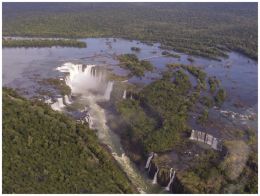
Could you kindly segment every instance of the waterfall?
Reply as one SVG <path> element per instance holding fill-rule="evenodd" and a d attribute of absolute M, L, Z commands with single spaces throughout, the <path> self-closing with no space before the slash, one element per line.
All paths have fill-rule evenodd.
<path fill-rule="evenodd" d="M 126 99 L 126 90 L 124 90 L 123 97 L 123 99 Z"/>
<path fill-rule="evenodd" d="M 104 96 L 105 100 L 109 101 L 110 100 L 110 96 L 113 89 L 113 85 L 114 83 L 110 81 L 109 81 L 107 85 L 107 86 Z"/>
<path fill-rule="evenodd" d="M 169 177 L 171 178 L 172 176 L 173 168 L 170 169 L 170 173 Z"/>
<path fill-rule="evenodd" d="M 89 92 L 89 90 L 95 90 L 95 91 L 99 89 L 103 86 L 99 77 L 104 77 L 100 73 L 100 76 L 96 78 L 95 69 L 96 65 L 84 65 L 84 69 L 82 64 L 65 63 L 65 64 L 55 69 L 63 73 L 67 73 L 65 80 L 66 84 L 71 88 L 72 92 L 73 93 L 80 94 Z"/>
<path fill-rule="evenodd" d="M 72 103 L 69 98 L 67 94 L 66 96 L 65 94 L 64 99 L 66 105 L 70 105 Z"/>
<path fill-rule="evenodd" d="M 63 98 L 59 98 L 57 99 L 58 103 L 58 105 L 61 109 L 62 108 L 66 106 L 63 104 Z"/>
<path fill-rule="evenodd" d="M 49 105 L 50 104 L 52 104 L 52 99 L 50 98 L 44 101 L 44 102 Z"/>
<path fill-rule="evenodd" d="M 149 164 L 148 173 L 149 173 L 151 168 L 151 164 Z"/>
<path fill-rule="evenodd" d="M 220 150 L 221 152 L 222 148 L 222 144 L 221 144 L 219 139 L 214 137 L 210 134 L 208 134 L 204 132 L 200 131 L 192 130 L 191 135 L 189 139 L 192 140 L 198 141 L 206 144 L 210 146 L 215 150 Z"/>
<path fill-rule="evenodd" d="M 212 145 L 211 145 L 213 149 L 217 150 L 218 148 L 218 142 L 217 138 L 213 138 L 213 140 Z"/>
<path fill-rule="evenodd" d="M 145 168 L 147 169 L 148 167 L 149 169 L 150 163 L 154 155 L 153 151 L 149 157 L 148 157 Z"/>
<path fill-rule="evenodd" d="M 190 138 L 192 140 L 197 140 L 196 133 L 196 131 L 194 130 L 192 130 Z"/>
<path fill-rule="evenodd" d="M 78 95 L 77 102 L 87 107 L 82 111 L 87 113 L 83 120 L 89 121 L 89 126 L 93 129 L 97 129 L 97 135 L 100 142 L 108 146 L 111 150 L 113 156 L 119 164 L 122 169 L 127 175 L 129 179 L 137 188 L 140 193 L 145 193 L 147 185 L 145 179 L 141 176 L 139 172 L 135 167 L 135 166 L 125 154 L 121 146 L 120 140 L 116 134 L 111 131 L 107 125 L 107 121 L 106 112 L 98 103 L 100 101 L 109 100 L 111 93 L 113 89 L 113 81 L 106 82 L 103 72 L 98 72 L 94 70 L 95 65 L 79 65 L 70 63 L 66 63 L 62 66 L 57 68 L 58 71 L 66 73 L 65 82 L 71 89 L 72 94 Z M 107 87 L 104 85 L 107 83 Z"/>
<path fill-rule="evenodd" d="M 65 105 L 63 103 L 63 98 L 57 98 L 57 101 L 55 103 L 51 104 L 51 108 L 54 110 L 59 111 L 61 111 L 64 106 L 65 108 Z"/>
<path fill-rule="evenodd" d="M 157 177 L 159 170 L 158 166 L 157 169 L 157 170 L 154 176 L 152 184 L 157 184 Z"/>
<path fill-rule="evenodd" d="M 205 136 L 206 134 L 204 132 L 198 131 L 198 141 L 203 142 L 204 144 Z"/>
<path fill-rule="evenodd" d="M 205 143 L 206 143 L 211 146 L 213 141 L 213 136 L 209 134 L 206 135 Z"/>
<path fill-rule="evenodd" d="M 172 174 L 172 167 L 170 171 L 170 180 L 166 188 L 167 191 L 170 191 L 170 187 L 175 177 L 175 173 L 177 173 L 174 171 L 173 174 Z M 173 175 L 171 176 L 171 175 Z"/>

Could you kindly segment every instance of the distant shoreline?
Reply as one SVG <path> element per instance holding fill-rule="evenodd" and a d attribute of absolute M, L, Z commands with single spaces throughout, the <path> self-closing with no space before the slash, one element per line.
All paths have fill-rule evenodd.
<path fill-rule="evenodd" d="M 46 39 L 41 39 L 43 38 L 37 39 L 19 39 L 7 38 L 3 38 L 2 48 L 20 48 L 22 47 L 27 48 L 31 47 L 35 48 L 50 47 L 56 46 L 65 47 L 87 48 L 87 44 L 85 42 L 74 39 L 50 39 L 52 38 Z"/>

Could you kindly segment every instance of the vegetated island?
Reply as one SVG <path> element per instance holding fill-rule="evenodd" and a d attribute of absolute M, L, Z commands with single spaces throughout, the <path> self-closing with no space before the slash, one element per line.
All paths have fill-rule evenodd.
<path fill-rule="evenodd" d="M 94 130 L 90 130 L 86 125 L 77 122 L 66 115 L 53 111 L 49 106 L 42 102 L 29 100 L 19 96 L 17 93 L 10 89 L 4 88 L 3 91 L 3 187 L 3 193 L 96 193 L 132 193 L 136 191 L 132 186 L 126 176 L 106 149 L 100 145 Z"/>
<path fill-rule="evenodd" d="M 146 70 L 147 71 L 152 71 L 154 67 L 153 66 L 149 61 L 143 60 L 139 60 L 137 56 L 134 54 L 123 54 L 118 56 L 118 59 L 120 63 L 119 65 L 120 67 L 128 69 L 130 71 L 130 75 L 134 75 L 138 77 L 140 77 L 144 76 Z"/>
<path fill-rule="evenodd" d="M 137 92 L 132 92 L 131 98 L 126 98 L 115 104 L 119 115 L 118 119 L 122 119 L 127 126 L 126 131 L 120 132 L 123 144 L 131 159 L 139 165 L 144 162 L 143 157 L 152 152 L 156 152 L 147 171 L 150 178 L 154 177 L 157 171 L 157 183 L 165 188 L 169 182 L 170 171 L 172 166 L 171 158 L 167 158 L 166 152 L 177 154 L 178 157 L 184 157 L 184 153 L 188 151 L 192 143 L 189 139 L 190 131 L 193 128 L 189 126 L 188 120 L 194 116 L 198 124 L 202 125 L 208 122 L 208 111 L 214 106 L 220 106 L 225 101 L 226 93 L 217 79 L 209 76 L 200 68 L 193 66 L 172 63 L 167 66 L 168 70 L 163 75 L 162 79 L 153 82 Z M 236 186 L 236 191 L 240 193 L 257 193 L 257 161 L 256 136 L 255 132 L 251 130 L 247 130 L 248 141 L 236 140 L 223 142 L 223 151 L 218 151 L 211 149 L 196 148 L 197 157 L 189 161 L 184 158 L 178 159 L 181 163 L 177 171 L 174 184 L 169 188 L 175 193 L 222 193 L 228 191 L 231 180 Z M 249 145 L 252 150 L 247 162 L 243 162 L 245 152 Z M 197 79 L 195 86 L 190 81 L 191 76 Z M 239 164 L 236 169 L 231 169 L 235 164 Z M 174 163 L 175 166 L 180 163 Z M 241 172 L 240 176 L 236 175 Z"/>
<path fill-rule="evenodd" d="M 70 47 L 83 48 L 87 47 L 87 44 L 85 42 L 74 39 L 14 39 L 4 38 L 2 43 L 3 47 L 23 47 L 27 48 L 32 47 L 51 47 L 55 46 L 66 47 Z"/>
<path fill-rule="evenodd" d="M 200 74 L 196 75 L 197 79 L 197 85 L 193 87 L 188 74 L 184 73 L 188 66 L 182 65 L 182 69 L 166 71 L 161 79 L 151 83 L 134 96 L 136 99 L 129 100 L 129 98 L 118 103 L 117 108 L 125 121 L 130 126 L 128 135 L 133 138 L 129 140 L 138 142 L 132 146 L 142 146 L 143 152 L 147 153 L 150 152 L 163 152 L 171 149 L 177 146 L 184 145 L 186 141 L 181 138 L 183 134 L 187 129 L 187 119 L 191 111 L 199 114 L 210 108 L 204 105 L 198 104 L 203 97 L 201 92 L 205 92 L 204 94 L 209 90 L 205 88 L 206 78 L 206 73 L 200 69 L 192 66 L 192 70 L 196 70 Z M 208 99 L 214 102 L 214 95 L 209 94 Z M 200 77 L 202 75 L 205 77 Z"/>

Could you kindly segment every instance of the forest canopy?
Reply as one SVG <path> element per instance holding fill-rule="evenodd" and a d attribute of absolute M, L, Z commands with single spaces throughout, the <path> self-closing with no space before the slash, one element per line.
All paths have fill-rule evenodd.
<path fill-rule="evenodd" d="M 132 193 L 134 190 L 130 184 L 126 176 L 109 154 L 99 143 L 94 130 L 90 130 L 87 126 L 77 123 L 69 117 L 54 111 L 46 104 L 36 101 L 29 101 L 17 95 L 14 91 L 4 88 L 3 93 L 3 193 L 39 193 L 100 193 Z"/>
<path fill-rule="evenodd" d="M 3 3 L 3 36 L 22 36 L 79 38 L 86 37 L 118 37 L 132 39 L 137 39 L 148 42 L 159 42 L 165 47 L 189 54 L 203 56 L 216 59 L 222 56 L 226 56 L 225 51 L 230 50 L 238 51 L 247 55 L 252 58 L 257 59 L 257 29 L 258 25 L 257 16 L 257 3 Z"/>

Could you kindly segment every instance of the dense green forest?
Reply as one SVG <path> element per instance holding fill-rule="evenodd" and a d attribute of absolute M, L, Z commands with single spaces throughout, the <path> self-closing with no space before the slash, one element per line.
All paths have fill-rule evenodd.
<path fill-rule="evenodd" d="M 148 71 L 152 71 L 154 67 L 153 66 L 149 61 L 141 60 L 139 60 L 137 56 L 134 54 L 123 54 L 119 56 L 118 59 L 120 63 L 119 65 L 120 67 L 128 69 L 130 71 L 130 75 L 134 75 L 140 77 L 144 76 L 145 72 Z"/>
<path fill-rule="evenodd" d="M 24 40 L 18 39 L 3 39 L 3 44 L 2 42 L 3 47 L 43 47 L 61 46 L 62 47 L 70 47 L 85 48 L 87 43 L 73 39 L 22 39 Z"/>
<path fill-rule="evenodd" d="M 258 170 L 257 161 L 257 154 L 256 149 L 252 151 L 249 155 L 245 154 L 246 153 L 243 148 L 247 145 L 241 141 L 228 141 L 225 145 L 230 148 L 230 146 L 235 147 L 238 152 L 234 153 L 233 150 L 227 154 L 224 158 L 218 153 L 211 150 L 207 150 L 203 155 L 199 157 L 194 160 L 194 166 L 187 170 L 179 173 L 179 177 L 182 183 L 185 184 L 185 188 L 184 192 L 191 193 L 199 194 L 234 193 L 240 193 L 246 194 L 250 193 L 257 194 L 258 190 L 258 185 L 257 174 Z M 240 158 L 244 156 L 250 156 L 244 165 Z"/>
<path fill-rule="evenodd" d="M 186 141 L 183 136 L 188 132 L 189 128 L 187 121 L 190 113 L 191 112 L 199 114 L 198 122 L 202 123 L 207 120 L 208 109 L 214 105 L 218 104 L 221 105 L 225 99 L 225 91 L 220 88 L 220 83 L 215 89 L 216 92 L 212 92 L 206 85 L 207 74 L 201 69 L 194 66 L 190 66 L 178 64 L 174 67 L 172 63 L 163 75 L 162 79 L 153 82 L 145 87 L 134 95 L 134 99 L 126 99 L 117 103 L 117 109 L 119 113 L 129 127 L 125 133 L 131 142 L 140 147 L 145 155 L 149 152 L 165 152 L 177 147 L 184 146 Z M 191 83 L 190 78 L 193 74 L 197 80 L 195 85 Z M 188 73 L 184 72 L 189 69 Z"/>
<path fill-rule="evenodd" d="M 70 118 L 52 110 L 45 104 L 40 102 L 27 100 L 19 96 L 13 90 L 4 88 L 3 91 L 3 187 L 3 193 L 130 193 L 134 191 L 125 175 L 119 168 L 116 163 L 105 149 L 99 144 L 94 130 L 89 130 L 86 125 L 78 124 Z"/>
<path fill-rule="evenodd" d="M 257 60 L 257 41 L 258 37 L 257 32 L 258 23 L 257 18 L 257 3 L 3 3 L 3 36 L 10 36 L 67 37 L 117 37 L 133 39 L 149 42 L 160 42 L 165 48 L 177 50 L 185 53 L 213 58 L 226 55 L 223 51 L 230 50 L 236 50 Z"/>

